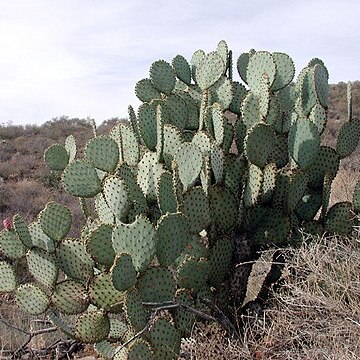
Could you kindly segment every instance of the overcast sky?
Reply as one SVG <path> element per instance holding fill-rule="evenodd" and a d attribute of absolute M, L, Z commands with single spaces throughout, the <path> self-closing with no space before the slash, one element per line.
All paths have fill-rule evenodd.
<path fill-rule="evenodd" d="M 89 116 L 99 122 L 112 117 L 127 117 L 127 108 L 130 103 L 136 108 L 139 104 L 133 92 L 136 81 L 148 76 L 149 65 L 160 58 L 170 62 L 175 55 L 180 54 L 190 60 L 192 53 L 200 48 L 208 52 L 214 50 L 218 42 L 224 38 L 233 51 L 235 61 L 240 53 L 251 49 L 287 52 L 293 59 L 298 73 L 312 57 L 322 58 L 329 69 L 331 83 L 360 79 L 360 1 L 354 0 L 254 0 L 250 1 L 206 0 L 155 0 L 151 1 L 129 0 L 0 0 L 0 124 L 11 122 L 15 124 L 39 124 L 58 116 L 64 115 L 83 118 Z"/>

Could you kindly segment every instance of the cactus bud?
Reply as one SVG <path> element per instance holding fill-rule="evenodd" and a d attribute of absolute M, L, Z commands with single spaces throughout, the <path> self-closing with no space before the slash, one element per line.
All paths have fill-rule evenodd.
<path fill-rule="evenodd" d="M 8 232 L 9 231 L 13 229 L 13 224 L 11 219 L 9 218 L 7 218 L 3 220 L 3 224 L 4 230 L 5 228 Z"/>

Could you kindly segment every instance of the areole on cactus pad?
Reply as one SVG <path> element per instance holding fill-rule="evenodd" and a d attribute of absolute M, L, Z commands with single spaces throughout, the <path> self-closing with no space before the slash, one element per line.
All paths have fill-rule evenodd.
<path fill-rule="evenodd" d="M 77 156 L 75 137 L 68 137 L 64 145 L 54 145 L 45 151 L 45 160 L 50 169 L 61 176 L 64 188 L 69 194 L 95 205 L 84 213 L 85 224 L 78 239 L 67 238 L 73 220 L 70 210 L 60 204 L 50 203 L 28 227 L 19 215 L 5 221 L 0 237 L 0 245 L 4 258 L 0 263 L 0 292 L 14 292 L 19 308 L 31 314 L 47 313 L 52 322 L 70 336 L 82 343 L 95 343 L 95 348 L 104 358 L 125 359 L 176 359 L 180 351 L 181 337 L 189 334 L 195 319 L 185 308 L 203 310 L 209 300 L 225 312 L 229 303 L 243 304 L 249 271 L 239 271 L 238 263 L 256 259 L 260 250 L 272 247 L 297 246 L 301 228 L 318 235 L 319 230 L 347 235 L 352 231 L 351 212 L 360 212 L 359 182 L 354 193 L 353 203 L 341 202 L 329 207 L 331 184 L 337 173 L 340 160 L 352 153 L 359 142 L 359 119 L 352 117 L 351 94 L 349 89 L 348 121 L 340 131 L 336 149 L 321 146 L 321 135 L 326 125 L 328 106 L 328 71 L 321 60 L 313 58 L 294 81 L 295 68 L 292 59 L 284 53 L 251 50 L 239 56 L 236 66 L 244 85 L 233 79 L 232 53 L 222 40 L 216 50 L 207 54 L 201 50 L 196 51 L 189 62 L 179 54 L 170 62 L 159 60 L 151 65 L 148 78 L 140 80 L 135 87 L 135 93 L 142 103 L 137 113 L 129 106 L 129 123 L 115 126 L 109 135 L 96 136 L 87 143 L 83 157 Z M 17 275 L 14 262 L 23 258 L 34 281 L 25 283 Z M 151 312 L 152 304 L 175 302 L 185 306 L 169 307 L 167 312 Z"/>

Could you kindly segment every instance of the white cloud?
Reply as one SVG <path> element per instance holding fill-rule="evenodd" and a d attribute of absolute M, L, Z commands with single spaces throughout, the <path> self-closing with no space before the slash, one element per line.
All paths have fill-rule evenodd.
<path fill-rule="evenodd" d="M 94 117 L 99 121 L 115 116 L 126 116 L 128 103 L 139 105 L 133 91 L 136 81 L 147 76 L 150 64 L 160 58 L 170 61 L 178 52 L 189 59 L 193 51 L 202 48 L 207 51 L 212 50 L 220 39 L 225 39 L 237 55 L 252 48 L 283 51 L 292 56 L 299 71 L 314 56 L 322 58 L 329 67 L 332 82 L 360 79 L 358 62 L 360 33 L 357 16 L 360 11 L 360 4 L 351 0 L 320 0 L 316 1 L 306 0 L 294 2 L 279 0 L 268 1 L 260 0 L 245 3 L 227 0 L 171 1 L 159 0 L 151 2 L 137 0 L 130 2 L 111 0 L 102 1 L 92 0 L 65 0 L 54 2 L 43 0 L 0 2 L 0 80 L 0 123 L 11 120 L 15 123 L 40 123 L 60 115 L 84 117 L 89 116 Z"/>

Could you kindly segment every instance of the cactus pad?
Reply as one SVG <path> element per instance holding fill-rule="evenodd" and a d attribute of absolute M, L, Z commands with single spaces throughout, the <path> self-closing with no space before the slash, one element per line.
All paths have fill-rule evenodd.
<path fill-rule="evenodd" d="M 65 188 L 67 192 L 74 196 L 83 197 L 92 197 L 99 193 L 102 190 L 101 183 L 94 166 L 88 162 L 79 160 L 69 163 L 63 174 L 62 179 Z"/>
<path fill-rule="evenodd" d="M 84 312 L 87 308 L 89 303 L 88 292 L 84 285 L 78 281 L 70 280 L 64 280 L 56 285 L 51 297 L 51 301 L 54 306 L 61 312 L 65 314 L 70 315 L 78 314 Z"/>
<path fill-rule="evenodd" d="M 14 230 L 9 230 L 3 229 L 0 233 L 0 249 L 5 256 L 11 259 L 18 259 L 24 256 L 26 248 L 25 247 L 21 241 L 16 231 Z"/>
<path fill-rule="evenodd" d="M 192 187 L 198 178 L 201 170 L 202 164 L 202 154 L 200 149 L 195 145 L 191 143 L 184 143 L 177 151 L 174 158 L 177 163 L 179 172 L 179 176 L 182 183 L 185 191 Z"/>
<path fill-rule="evenodd" d="M 11 292 L 15 290 L 17 285 L 16 283 L 16 279 L 15 270 L 12 265 L 5 261 L 0 261 L 0 293 L 7 292 Z"/>
<path fill-rule="evenodd" d="M 340 158 L 341 159 L 346 157 L 350 155 L 356 148 L 359 143 L 360 135 L 360 119 L 354 118 L 349 122 L 345 123 L 340 130 L 337 141 L 336 146 L 336 151 Z"/>
<path fill-rule="evenodd" d="M 27 248 L 31 248 L 33 245 L 30 233 L 28 228 L 25 222 L 21 216 L 17 214 L 13 216 L 13 222 L 15 230 L 18 235 L 18 236 L 21 241 Z"/>
<path fill-rule="evenodd" d="M 190 66 L 186 59 L 182 56 L 180 55 L 176 55 L 172 61 L 172 65 L 175 71 L 177 77 L 187 85 L 191 85 L 191 71 Z"/>
<path fill-rule="evenodd" d="M 295 72 L 295 67 L 293 62 L 291 58 L 287 54 L 278 52 L 271 53 L 276 65 L 276 74 L 274 83 L 272 85 L 272 91 L 277 91 L 281 89 L 290 84 L 293 79 Z"/>
<path fill-rule="evenodd" d="M 39 315 L 45 312 L 49 305 L 49 299 L 45 292 L 35 285 L 28 283 L 19 286 L 15 292 L 15 297 L 17 305 L 24 311 L 31 315 Z"/>
<path fill-rule="evenodd" d="M 49 236 L 52 240 L 59 241 L 67 235 L 70 230 L 72 222 L 72 218 L 71 211 L 66 207 L 57 203 L 51 202 L 46 205 L 45 209 L 41 211 L 39 215 L 39 219 L 42 229 L 47 236 Z"/>
<path fill-rule="evenodd" d="M 111 276 L 113 284 L 116 289 L 120 291 L 124 291 L 135 285 L 137 273 L 134 267 L 131 256 L 126 253 L 121 253 L 116 256 L 114 263 L 111 269 Z"/>
<path fill-rule="evenodd" d="M 142 79 L 136 83 L 135 89 L 135 93 L 138 98 L 143 102 L 151 102 L 151 100 L 156 99 L 161 99 L 161 94 L 155 87 L 150 79 Z"/>
<path fill-rule="evenodd" d="M 162 214 L 166 214 L 168 212 L 173 213 L 177 211 L 177 201 L 176 196 L 174 191 L 173 178 L 171 172 L 164 172 L 160 177 L 158 184 L 157 192 L 158 202 Z"/>
<path fill-rule="evenodd" d="M 141 136 L 143 141 L 149 150 L 153 151 L 156 147 L 157 139 L 157 128 L 156 115 L 156 111 L 154 107 L 146 103 L 144 103 L 139 107 L 138 112 L 138 124 L 139 132 Z"/>
<path fill-rule="evenodd" d="M 183 261 L 180 265 L 177 270 L 177 282 L 179 286 L 186 289 L 190 289 L 195 292 L 199 291 L 206 283 L 207 278 L 209 273 L 209 264 L 206 260 L 202 259 L 199 260 L 195 258 L 189 257 Z"/>
<path fill-rule="evenodd" d="M 222 59 L 221 55 L 217 52 L 212 52 L 207 54 L 204 59 L 196 69 L 196 81 L 202 90 L 206 90 L 207 89 L 218 81 L 223 73 L 225 72 L 226 67 Z"/>
<path fill-rule="evenodd" d="M 50 254 L 43 250 L 34 248 L 27 253 L 26 257 L 29 271 L 36 280 L 47 287 L 52 288 L 57 280 L 58 274 L 58 265 L 54 254 Z"/>
<path fill-rule="evenodd" d="M 149 314 L 145 308 L 142 304 L 143 301 L 138 292 L 136 288 L 131 289 L 126 291 L 125 300 L 124 304 L 126 316 L 132 328 L 136 331 L 140 331 L 144 329 L 147 324 Z"/>
<path fill-rule="evenodd" d="M 110 321 L 107 315 L 106 315 L 101 311 L 93 311 L 81 314 L 78 318 L 75 325 L 75 337 L 80 341 L 84 343 L 94 343 L 99 342 L 107 338 L 108 334 L 110 330 Z"/>
<path fill-rule="evenodd" d="M 55 145 L 52 145 L 46 150 L 44 155 L 45 161 L 48 166 L 51 170 L 60 171 L 64 170 L 67 165 L 68 165 L 69 159 L 69 155 L 64 146 L 57 144 L 53 144 Z"/>
<path fill-rule="evenodd" d="M 128 188 L 127 190 L 126 181 L 122 180 L 115 176 L 110 176 L 105 179 L 103 183 L 103 193 L 105 197 L 106 202 L 113 213 L 118 220 L 122 220 L 125 219 L 129 209 L 130 204 L 129 203 Z"/>
<path fill-rule="evenodd" d="M 31 237 L 32 243 L 33 246 L 44 250 L 51 253 L 55 251 L 55 244 L 53 240 L 46 235 L 42 229 L 41 225 L 39 221 L 38 221 L 31 224 L 30 225 L 28 229 L 29 229 L 29 233 Z"/>
<path fill-rule="evenodd" d="M 69 276 L 75 279 L 82 280 L 86 280 L 93 275 L 93 262 L 89 255 L 87 254 L 85 246 L 80 240 L 76 239 L 66 239 L 62 241 L 57 249 L 57 257 L 60 266 L 65 273 Z"/>
<path fill-rule="evenodd" d="M 160 318 L 156 322 L 151 330 L 150 335 L 150 341 L 154 350 L 155 355 L 155 359 L 173 360 L 177 359 L 180 352 L 181 336 L 179 332 L 170 322 L 165 319 Z"/>
<path fill-rule="evenodd" d="M 102 224 L 93 230 L 92 230 L 86 240 L 86 250 L 91 256 L 95 262 L 109 267 L 112 265 L 115 258 L 115 252 L 113 248 L 112 241 L 112 237 L 113 227 L 106 224 Z"/>
<path fill-rule="evenodd" d="M 159 221 L 157 227 L 157 235 L 156 254 L 160 264 L 164 266 L 167 266 L 174 262 L 175 260 L 180 254 L 184 248 L 187 242 L 191 241 L 191 237 L 186 221 L 185 217 L 180 213 L 169 213 L 162 216 Z"/>
<path fill-rule="evenodd" d="M 122 303 L 124 299 L 124 293 L 117 290 L 114 286 L 111 274 L 103 272 L 95 276 L 91 281 L 89 285 L 89 294 L 91 302 L 98 307 L 103 309 L 107 311 L 116 311 L 119 307 L 120 303 Z"/>
<path fill-rule="evenodd" d="M 144 216 L 140 214 L 132 224 L 126 224 L 120 223 L 114 228 L 112 241 L 114 249 L 117 254 L 125 252 L 131 255 L 134 266 L 137 271 L 141 272 L 145 270 L 152 260 L 155 254 L 156 238 L 156 232 L 154 227 L 150 221 Z"/>
<path fill-rule="evenodd" d="M 182 204 L 180 209 L 184 216 L 189 227 L 190 232 L 194 234 L 200 232 L 204 229 L 209 225 L 211 221 L 210 214 L 210 209 L 207 197 L 201 187 L 194 187 L 184 194 Z"/>
<path fill-rule="evenodd" d="M 163 60 L 160 60 L 153 63 L 150 68 L 150 78 L 156 89 L 165 94 L 170 94 L 173 90 L 175 86 L 176 79 L 175 72 L 169 63 Z"/>
<path fill-rule="evenodd" d="M 292 125 L 289 134 L 289 147 L 290 155 L 301 168 L 305 168 L 309 166 L 316 158 L 318 154 L 320 147 L 320 138 L 317 126 L 312 122 L 308 120 L 299 119 L 296 123 Z"/>
<path fill-rule="evenodd" d="M 333 205 L 329 210 L 326 217 L 325 226 L 325 230 L 330 233 L 333 233 L 341 235 L 345 235 L 345 236 L 350 234 L 352 230 L 352 225 L 350 220 L 351 218 L 351 211 L 352 207 L 351 203 L 347 202 L 341 202 Z"/>
<path fill-rule="evenodd" d="M 137 286 L 139 293 L 141 297 L 144 302 L 155 302 L 172 301 L 175 295 L 176 285 L 175 281 L 171 272 L 167 269 L 159 267 L 154 268 L 149 268 L 144 274 L 139 277 Z"/>

